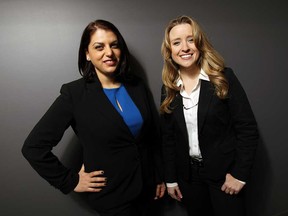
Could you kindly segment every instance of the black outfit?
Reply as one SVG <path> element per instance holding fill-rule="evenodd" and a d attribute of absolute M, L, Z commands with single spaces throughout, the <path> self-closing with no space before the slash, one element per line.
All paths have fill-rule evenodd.
<path fill-rule="evenodd" d="M 258 141 L 258 134 L 257 125 L 252 111 L 246 95 L 240 83 L 230 68 L 225 68 L 223 72 L 229 84 L 229 90 L 227 99 L 219 99 L 215 93 L 215 88 L 211 82 L 207 81 L 201 80 L 200 92 L 198 106 L 198 134 L 199 146 L 203 160 L 202 164 L 196 163 L 191 163 L 191 158 L 189 154 L 189 149 L 188 136 L 183 111 L 183 105 L 182 98 L 179 91 L 171 104 L 172 113 L 161 115 L 161 124 L 163 132 L 163 142 L 165 169 L 165 181 L 169 183 L 178 182 L 178 184 L 183 196 L 183 201 L 191 215 L 213 215 L 212 211 L 216 215 L 238 215 L 234 212 L 243 207 L 243 191 L 236 195 L 228 195 L 221 191 L 221 187 L 225 180 L 226 173 L 230 173 L 234 177 L 239 180 L 247 182 L 253 162 Z M 162 101 L 166 98 L 165 88 L 162 88 L 162 95 L 161 99 Z M 239 215 L 244 215 L 243 211 L 239 210 Z"/>
<path fill-rule="evenodd" d="M 141 80 L 135 78 L 133 82 L 123 83 L 128 93 L 141 113 L 144 122 L 140 134 L 135 138 L 132 134 L 120 115 L 110 102 L 103 91 L 100 81 L 96 77 L 93 82 L 86 82 L 83 78 L 63 85 L 61 89 L 61 94 L 55 101 L 46 113 L 33 129 L 26 140 L 22 149 L 23 154 L 35 170 L 52 185 L 59 189 L 64 193 L 68 193 L 74 189 L 78 183 L 79 175 L 64 166 L 51 151 L 51 150 L 61 139 L 66 129 L 71 125 L 83 147 L 83 162 L 85 166 L 85 172 L 89 172 L 97 170 L 104 170 L 104 176 L 107 177 L 107 186 L 103 187 L 102 192 L 87 193 L 92 207 L 100 212 L 110 212 L 106 215 L 116 215 L 116 212 L 127 207 L 145 191 L 146 197 L 153 199 L 155 195 L 156 184 L 161 182 L 161 144 L 159 131 L 159 117 L 151 93 Z"/>

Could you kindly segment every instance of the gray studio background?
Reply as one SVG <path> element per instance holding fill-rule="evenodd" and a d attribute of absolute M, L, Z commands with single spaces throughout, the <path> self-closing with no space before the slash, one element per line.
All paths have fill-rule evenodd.
<path fill-rule="evenodd" d="M 134 60 L 134 69 L 147 79 L 156 101 L 159 105 L 160 95 L 162 59 L 160 52 L 160 47 L 165 27 L 169 20 L 179 15 L 186 14 L 197 19 L 216 48 L 224 57 L 228 66 L 232 67 L 245 88 L 258 122 L 261 138 L 251 182 L 248 186 L 248 196 L 247 203 L 250 216 L 288 216 L 288 179 L 287 166 L 288 162 L 287 123 L 287 84 L 288 72 L 287 47 L 288 34 L 287 25 L 288 17 L 287 13 L 288 5 L 285 0 L 234 1 L 226 0 L 218 1 L 208 0 L 157 0 L 140 1 L 118 0 L 113 1 L 89 0 L 76 1 L 62 0 L 0 0 L 0 134 L 1 138 L 0 149 L 0 216 L 39 216 L 57 215 L 66 216 L 90 216 L 98 214 L 89 209 L 82 195 L 72 193 L 66 196 L 39 177 L 22 156 L 20 150 L 25 139 L 30 131 L 58 95 L 62 84 L 79 78 L 77 67 L 77 55 L 80 37 L 84 28 L 90 21 L 101 18 L 109 20 L 117 26 L 126 40 Z M 81 162 L 81 148 L 70 128 L 54 151 L 65 164 L 77 168 Z M 165 216 L 186 216 L 184 210 L 173 202 L 164 199 L 163 210 Z"/>

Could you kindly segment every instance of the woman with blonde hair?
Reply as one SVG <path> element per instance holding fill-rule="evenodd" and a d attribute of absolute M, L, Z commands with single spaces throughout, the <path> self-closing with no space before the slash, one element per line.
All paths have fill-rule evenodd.
<path fill-rule="evenodd" d="M 243 200 L 245 185 L 248 180 L 253 163 L 258 140 L 258 133 L 257 124 L 245 92 L 231 68 L 225 67 L 224 61 L 220 54 L 215 50 L 196 21 L 187 16 L 181 16 L 170 21 L 166 28 L 162 48 L 162 53 L 164 60 L 162 75 L 163 84 L 161 98 L 161 121 L 163 136 L 163 147 L 165 166 L 165 178 L 169 196 L 183 203 L 186 207 L 189 215 L 197 216 L 198 215 L 241 216 L 245 215 L 245 208 Z"/>

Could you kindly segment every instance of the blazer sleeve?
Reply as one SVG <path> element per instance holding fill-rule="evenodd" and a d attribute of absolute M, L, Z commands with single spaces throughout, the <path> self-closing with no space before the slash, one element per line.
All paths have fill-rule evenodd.
<path fill-rule="evenodd" d="M 175 135 L 174 126 L 175 122 L 172 114 L 164 113 L 163 112 L 160 116 L 161 129 L 162 137 L 162 147 L 163 151 L 165 180 L 166 183 L 170 183 L 177 182 L 176 165 L 176 155 L 175 138 L 174 133 Z M 164 85 L 163 84 L 161 91 L 161 105 L 166 97 L 166 93 Z"/>
<path fill-rule="evenodd" d="M 62 137 L 65 131 L 71 124 L 73 117 L 73 106 L 71 96 L 69 92 L 68 86 L 64 84 L 60 91 L 60 96 L 55 101 L 29 134 L 22 148 L 22 153 L 32 166 L 39 174 L 42 177 L 52 185 L 66 194 L 73 190 L 77 186 L 79 179 L 78 173 L 73 172 L 64 166 L 52 152 L 52 148 L 58 144 Z"/>
<path fill-rule="evenodd" d="M 232 166 L 231 174 L 236 178 L 243 181 L 247 181 L 248 177 L 249 177 L 254 160 L 259 137 L 258 132 L 257 124 L 253 113 L 246 94 L 244 90 L 239 81 L 232 70 L 228 68 L 225 71 L 225 75 L 229 82 L 229 92 L 228 97 L 230 114 L 231 114 L 233 128 L 236 136 L 236 149 L 235 162 L 233 168 Z"/>

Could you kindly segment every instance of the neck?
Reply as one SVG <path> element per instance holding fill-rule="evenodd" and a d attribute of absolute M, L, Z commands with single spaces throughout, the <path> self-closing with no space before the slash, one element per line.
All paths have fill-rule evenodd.
<path fill-rule="evenodd" d="M 180 76 L 183 82 L 184 88 L 188 95 L 190 95 L 195 87 L 198 83 L 200 71 L 200 68 L 191 69 L 191 67 L 188 71 L 188 69 L 180 70 Z"/>
<path fill-rule="evenodd" d="M 198 77 L 200 73 L 201 68 L 194 66 L 196 67 L 190 68 L 192 67 L 188 68 L 180 68 L 180 73 L 181 79 L 193 79 L 198 78 Z"/>
<path fill-rule="evenodd" d="M 105 75 L 101 73 L 97 73 L 97 75 L 101 84 L 103 88 L 116 88 L 120 86 L 122 84 L 115 80 L 115 79 L 111 73 L 111 75 L 109 74 L 110 75 Z"/>

